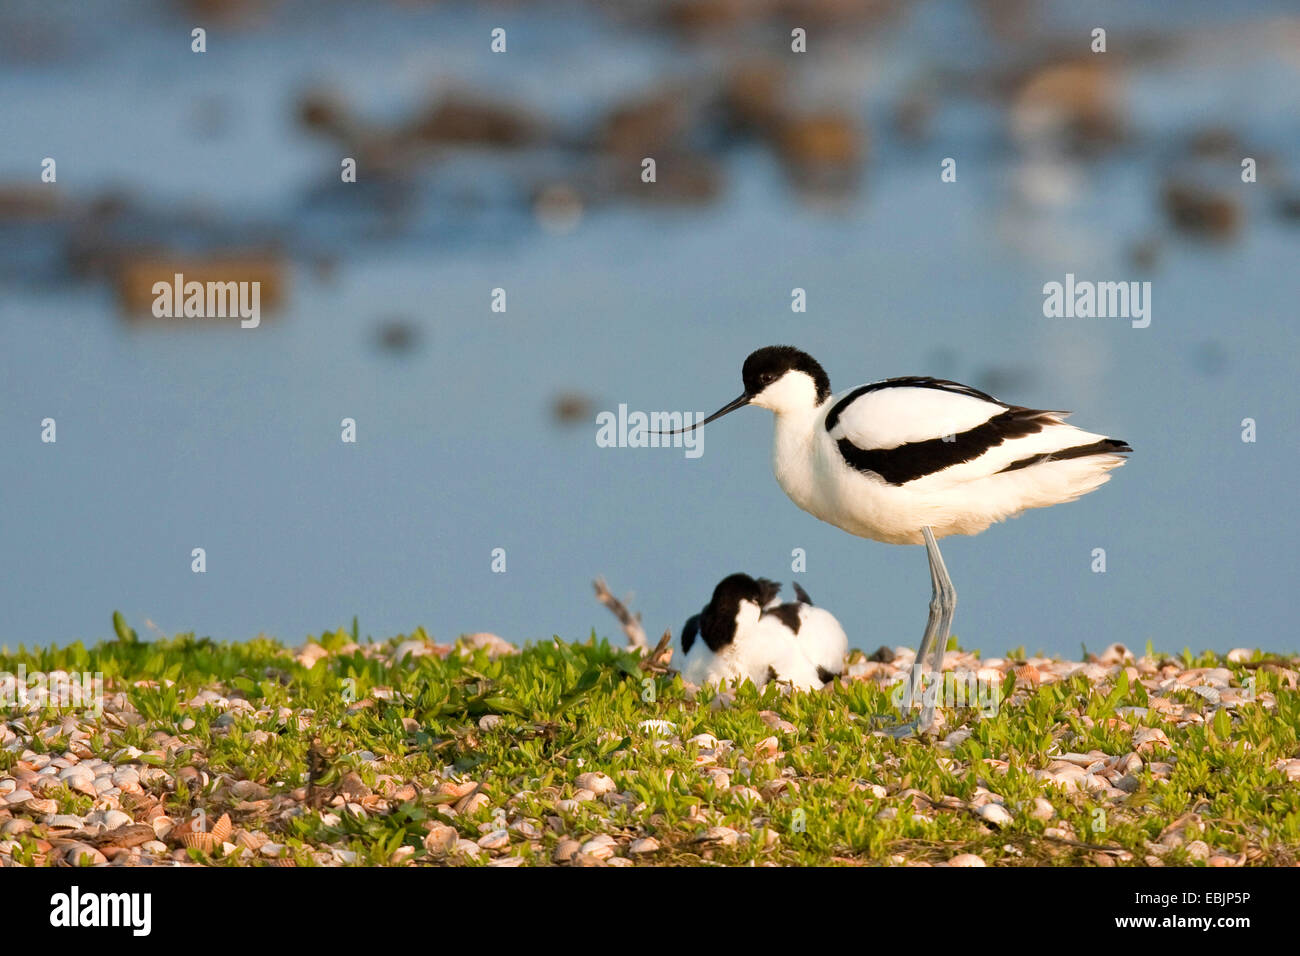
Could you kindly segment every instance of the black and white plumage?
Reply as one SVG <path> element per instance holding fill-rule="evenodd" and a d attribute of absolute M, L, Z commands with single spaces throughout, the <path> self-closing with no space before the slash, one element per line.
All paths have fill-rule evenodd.
<path fill-rule="evenodd" d="M 795 585 L 798 601 L 782 603 L 777 595 L 781 585 L 771 581 L 734 573 L 718 583 L 708 604 L 686 622 L 680 637 L 683 679 L 696 685 L 749 680 L 759 687 L 771 681 L 788 682 L 797 689 L 808 690 L 826 685 L 842 672 L 848 647 L 847 637 L 833 614 L 812 605 L 803 589 Z"/>
<path fill-rule="evenodd" d="M 933 652 L 932 670 L 940 670 L 956 599 L 936 541 L 952 533 L 970 535 L 1026 510 L 1071 501 L 1105 483 L 1132 449 L 1124 442 L 1065 424 L 1065 412 L 1037 410 L 1005 403 L 977 389 L 954 382 L 921 376 L 888 379 L 832 396 L 828 375 L 812 357 L 790 346 L 763 347 L 746 358 L 742 371 L 745 393 L 699 424 L 704 424 L 750 403 L 774 412 L 773 470 L 780 486 L 797 505 L 822 520 L 858 536 L 893 544 L 926 544 L 930 563 L 933 595 L 930 618 L 913 671 L 912 691 L 919 689 L 924 658 Z M 927 707 L 921 719 L 927 726 L 933 714 Z"/>

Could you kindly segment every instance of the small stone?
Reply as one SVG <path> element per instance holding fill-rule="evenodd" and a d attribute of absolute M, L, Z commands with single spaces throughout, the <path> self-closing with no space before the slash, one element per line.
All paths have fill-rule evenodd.
<path fill-rule="evenodd" d="M 1031 818 L 1041 821 L 1046 821 L 1050 820 L 1054 817 L 1056 812 L 1051 802 L 1041 797 L 1034 798 L 1034 807 L 1030 814 Z"/>
<path fill-rule="evenodd" d="M 397 645 L 394 651 L 393 660 L 400 664 L 407 656 L 416 657 L 427 656 L 435 653 L 432 645 L 422 640 L 407 640 Z"/>
<path fill-rule="evenodd" d="M 1002 806 L 996 803 L 990 802 L 979 808 L 978 815 L 986 822 L 998 827 L 1002 827 L 1013 822 L 1012 815 Z"/>
<path fill-rule="evenodd" d="M 1140 786 L 1140 782 L 1138 778 L 1131 774 L 1125 774 L 1115 780 L 1114 784 L 1115 788 L 1129 794 L 1136 792 Z"/>
<path fill-rule="evenodd" d="M 354 772 L 350 772 L 343 777 L 339 785 L 339 790 L 350 802 L 359 800 L 372 794 L 371 788 L 363 782 L 360 776 Z"/>
<path fill-rule="evenodd" d="M 490 805 L 490 799 L 485 793 L 479 792 L 470 797 L 466 803 L 462 812 L 466 815 L 472 815 L 484 807 Z"/>
<path fill-rule="evenodd" d="M 700 839 L 700 842 L 705 842 L 718 843 L 725 846 L 735 845 L 739 839 L 739 833 L 730 827 L 720 826 L 709 828 Z"/>
<path fill-rule="evenodd" d="M 477 841 L 477 845 L 482 848 L 488 850 L 504 848 L 508 846 L 510 842 L 509 833 L 507 829 L 498 829 L 490 832 L 482 837 Z"/>
<path fill-rule="evenodd" d="M 424 847 L 431 855 L 439 858 L 446 856 L 452 852 L 460 838 L 456 828 L 442 824 L 434 824 L 424 839 Z"/>
<path fill-rule="evenodd" d="M 587 772 L 579 775 L 574 782 L 576 787 L 589 791 L 595 796 L 616 790 L 616 785 L 612 778 L 602 772 Z"/>
<path fill-rule="evenodd" d="M 73 843 L 63 850 L 64 859 L 70 866 L 90 866 L 107 864 L 107 858 L 95 848 L 85 843 Z"/>
<path fill-rule="evenodd" d="M 403 865 L 411 860 L 416 852 L 414 847 L 408 845 L 404 845 L 395 849 L 390 858 L 390 864 L 396 866 Z"/>
<path fill-rule="evenodd" d="M 614 855 L 616 846 L 614 838 L 604 833 L 588 840 L 580 846 L 579 853 L 583 855 L 588 855 L 600 860 L 608 859 Z"/>
<path fill-rule="evenodd" d="M 476 858 L 480 856 L 482 852 L 481 848 L 474 842 L 466 839 L 459 839 L 454 847 L 454 853 L 458 855 L 463 855 L 472 858 Z"/>
<path fill-rule="evenodd" d="M 518 653 L 518 649 L 507 641 L 494 634 L 484 632 L 467 635 L 461 638 L 460 642 L 463 648 L 470 651 L 482 648 L 487 649 L 490 659 Z"/>
<path fill-rule="evenodd" d="M 565 839 L 560 841 L 553 853 L 552 858 L 554 862 L 561 863 L 571 862 L 581 849 L 582 844 L 575 840 L 569 839 Z"/>
<path fill-rule="evenodd" d="M 961 854 L 948 860 L 948 866 L 953 867 L 985 867 L 987 864 L 979 856 L 972 854 Z"/>
<path fill-rule="evenodd" d="M 1165 749 L 1170 748 L 1170 742 L 1164 732 L 1158 728 L 1144 728 L 1136 729 L 1133 735 L 1133 749 L 1139 753 L 1149 753 L 1158 747 Z"/>
<path fill-rule="evenodd" d="M 495 730 L 503 724 L 503 719 L 500 715 L 494 714 L 485 714 L 479 720 L 478 725 L 481 730 L 488 732 Z"/>
<path fill-rule="evenodd" d="M 660 849 L 660 845 L 656 839 L 652 837 L 648 837 L 635 840 L 629 846 L 628 851 L 630 854 L 637 855 L 650 854 L 656 852 Z"/>
<path fill-rule="evenodd" d="M 305 668 L 310 669 L 320 660 L 329 656 L 330 652 L 320 644 L 310 643 L 300 649 L 296 657 L 297 662 Z"/>
<path fill-rule="evenodd" d="M 774 711 L 766 710 L 759 712 L 759 716 L 765 724 L 781 733 L 797 733 L 797 727 L 792 723 L 782 718 Z"/>

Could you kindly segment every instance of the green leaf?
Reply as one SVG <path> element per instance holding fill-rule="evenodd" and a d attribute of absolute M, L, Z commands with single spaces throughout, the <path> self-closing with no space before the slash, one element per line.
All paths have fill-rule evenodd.
<path fill-rule="evenodd" d="M 1227 742 L 1231 732 L 1231 718 L 1226 708 L 1218 711 L 1213 721 L 1213 726 L 1216 734 L 1222 741 Z"/>
<path fill-rule="evenodd" d="M 135 631 L 128 626 L 121 612 L 115 610 L 113 613 L 113 625 L 119 641 L 123 643 L 132 644 L 138 643 L 138 637 Z"/>

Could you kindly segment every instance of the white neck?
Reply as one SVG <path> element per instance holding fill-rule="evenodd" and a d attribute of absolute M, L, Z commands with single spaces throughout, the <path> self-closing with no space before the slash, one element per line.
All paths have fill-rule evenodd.
<path fill-rule="evenodd" d="M 780 486 L 799 506 L 808 510 L 813 499 L 814 469 L 815 458 L 813 444 L 826 411 L 826 401 L 819 405 L 806 404 L 774 413 L 773 469 Z"/>

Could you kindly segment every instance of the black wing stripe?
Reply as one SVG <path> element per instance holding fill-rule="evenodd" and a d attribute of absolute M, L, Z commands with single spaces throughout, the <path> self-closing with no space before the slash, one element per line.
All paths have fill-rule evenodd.
<path fill-rule="evenodd" d="M 1039 454 L 1018 460 L 1001 469 L 998 474 L 1018 470 L 1038 464 L 1056 460 L 1066 460 L 1102 454 L 1120 454 L 1132 452 L 1132 448 L 1124 441 L 1112 439 L 1104 439 L 1094 443 L 1076 446 L 1049 453 Z"/>
<path fill-rule="evenodd" d="M 799 605 L 788 603 L 764 610 L 763 616 L 772 616 L 777 618 L 794 633 L 798 633 L 802 622 L 799 613 Z"/>
<path fill-rule="evenodd" d="M 876 473 L 890 484 L 899 485 L 975 459 L 1006 441 L 1037 433 L 1054 420 L 1052 413 L 1012 405 L 1004 412 L 973 428 L 952 436 L 908 443 L 889 449 L 860 449 L 845 437 L 836 442 L 841 455 L 849 465 L 859 471 Z"/>
<path fill-rule="evenodd" d="M 845 409 L 856 399 L 871 392 L 892 388 L 908 388 L 915 387 L 937 389 L 980 399 L 1005 408 L 1009 407 L 988 394 L 974 388 L 956 382 L 923 376 L 893 378 L 859 387 L 845 396 L 832 407 L 825 420 L 825 427 L 828 432 L 834 428 Z"/>
<path fill-rule="evenodd" d="M 800 602 L 806 605 L 813 606 L 813 602 L 807 593 L 798 582 L 793 582 L 793 588 L 799 601 Z"/>

